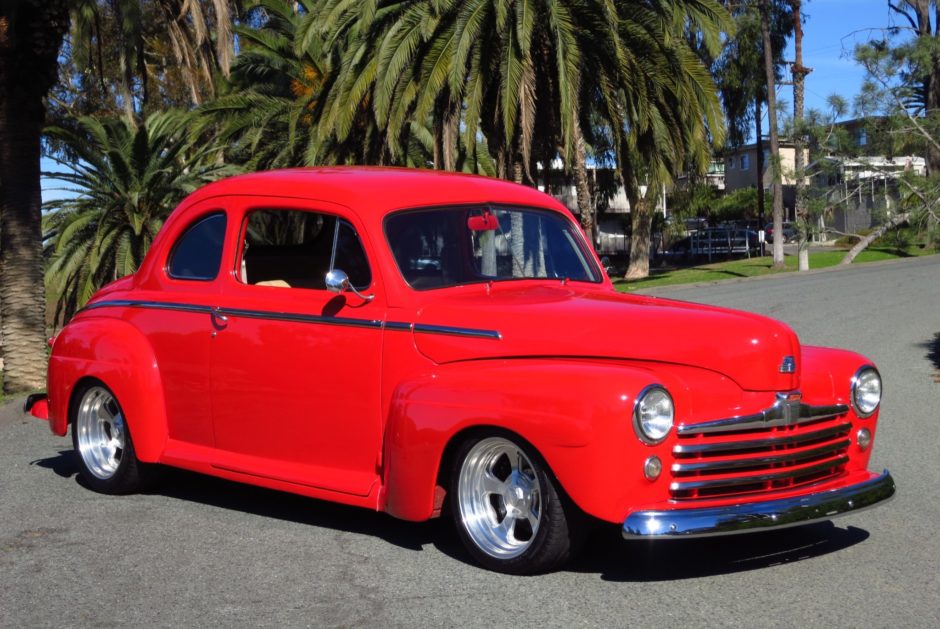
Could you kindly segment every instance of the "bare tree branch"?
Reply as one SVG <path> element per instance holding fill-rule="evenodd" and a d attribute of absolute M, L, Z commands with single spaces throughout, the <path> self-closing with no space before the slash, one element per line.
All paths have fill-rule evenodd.
<path fill-rule="evenodd" d="M 906 19 L 910 24 L 914 31 L 918 30 L 918 26 L 911 15 L 904 10 L 900 7 L 889 0 L 888 4 L 889 8 Z"/>

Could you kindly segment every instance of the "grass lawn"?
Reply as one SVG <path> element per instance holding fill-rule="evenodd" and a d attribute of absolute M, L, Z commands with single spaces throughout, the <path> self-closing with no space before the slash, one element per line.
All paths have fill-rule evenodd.
<path fill-rule="evenodd" d="M 617 289 L 624 292 L 654 287 L 758 276 L 797 271 L 797 256 L 785 256 L 786 269 L 780 270 L 771 270 L 772 260 L 770 256 L 758 258 L 732 260 L 688 267 L 663 269 L 651 269 L 650 277 L 643 280 L 627 282 L 621 279 L 613 281 Z M 936 254 L 936 250 L 928 249 L 912 246 L 899 253 L 895 247 L 871 247 L 860 254 L 855 260 L 854 264 L 907 257 Z M 845 255 L 845 250 L 810 252 L 810 269 L 819 269 L 837 265 Z"/>

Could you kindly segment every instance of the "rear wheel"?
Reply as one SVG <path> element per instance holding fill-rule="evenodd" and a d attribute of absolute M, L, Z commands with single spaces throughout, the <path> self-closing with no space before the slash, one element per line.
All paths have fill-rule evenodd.
<path fill-rule="evenodd" d="M 489 569 L 512 574 L 532 574 L 550 570 L 569 558 L 575 541 L 572 528 L 575 506 L 565 504 L 547 467 L 533 449 L 513 436 L 505 435 L 466 440 L 458 449 L 451 478 L 451 511 L 460 538 L 475 560 Z"/>
<path fill-rule="evenodd" d="M 84 481 L 95 491 L 108 494 L 123 494 L 135 492 L 142 488 L 142 480 L 149 466 L 138 461 L 123 411 L 113 393 L 101 384 L 92 384 L 85 387 L 78 393 L 72 414 L 72 435 L 74 448 L 78 455 L 80 473 Z"/>

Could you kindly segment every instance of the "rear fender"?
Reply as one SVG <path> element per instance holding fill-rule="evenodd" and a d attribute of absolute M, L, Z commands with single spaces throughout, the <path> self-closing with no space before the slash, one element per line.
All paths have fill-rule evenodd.
<path fill-rule="evenodd" d="M 637 444 L 630 419 L 635 395 L 655 377 L 648 369 L 613 363 L 566 360 L 516 359 L 512 360 L 477 361 L 440 365 L 436 370 L 400 384 L 394 394 L 386 430 L 384 482 L 384 509 L 394 516 L 410 520 L 424 520 L 436 514 L 444 494 L 436 487 L 445 450 L 467 430 L 497 428 L 519 435 L 539 452 L 568 494 L 583 508 L 590 505 L 592 479 L 610 472 L 604 467 L 610 463 L 592 456 L 588 451 L 601 445 L 620 454 L 611 458 L 619 466 L 626 456 L 625 444 Z"/>
<path fill-rule="evenodd" d="M 144 336 L 131 324 L 120 319 L 87 315 L 73 321 L 63 329 L 56 339 L 49 365 L 48 381 L 50 426 L 54 434 L 63 436 L 67 433 L 70 407 L 78 386 L 88 381 L 99 380 L 112 391 L 121 405 L 134 442 L 136 454 L 143 462 L 156 462 L 164 449 L 168 433 L 162 384 L 156 359 L 152 348 Z"/>

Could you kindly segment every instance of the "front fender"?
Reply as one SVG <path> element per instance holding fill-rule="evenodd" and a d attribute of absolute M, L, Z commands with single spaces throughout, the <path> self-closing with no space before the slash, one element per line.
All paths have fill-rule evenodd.
<path fill-rule="evenodd" d="M 92 378 L 102 381 L 116 395 L 123 409 L 133 439 L 137 457 L 144 462 L 156 462 L 166 445 L 167 425 L 162 383 L 153 349 L 143 334 L 128 322 L 116 318 L 85 314 L 69 323 L 56 338 L 49 364 L 48 381 L 50 424 L 53 433 L 64 437 L 68 428 L 70 402 L 77 386 L 83 379 Z"/>
<path fill-rule="evenodd" d="M 625 461 L 640 458 L 645 447 L 634 435 L 630 418 L 636 393 L 653 381 L 663 381 L 648 368 L 621 363 L 583 360 L 512 359 L 448 364 L 398 385 L 394 393 L 389 420 L 386 427 L 384 509 L 394 516 L 411 520 L 424 520 L 434 515 L 435 490 L 445 448 L 465 430 L 482 427 L 497 427 L 519 435 L 539 451 L 569 496 L 584 510 L 599 516 L 611 510 L 606 489 L 613 479 L 618 485 L 618 494 L 630 489 L 623 472 Z M 635 481 L 646 482 L 641 475 Z"/>
<path fill-rule="evenodd" d="M 811 346 L 802 346 L 802 374 L 800 388 L 805 401 L 821 403 L 840 403 L 852 406 L 853 402 L 851 398 L 852 381 L 857 371 L 862 367 L 868 365 L 876 367 L 873 361 L 860 354 L 846 350 Z M 852 433 L 861 428 L 867 428 L 875 442 L 880 413 L 880 406 L 873 414 L 865 418 L 859 417 L 853 408 L 847 415 L 853 425 Z M 845 468 L 850 471 L 866 471 L 874 448 L 861 449 L 854 443 L 850 451 L 852 455 Z"/>

